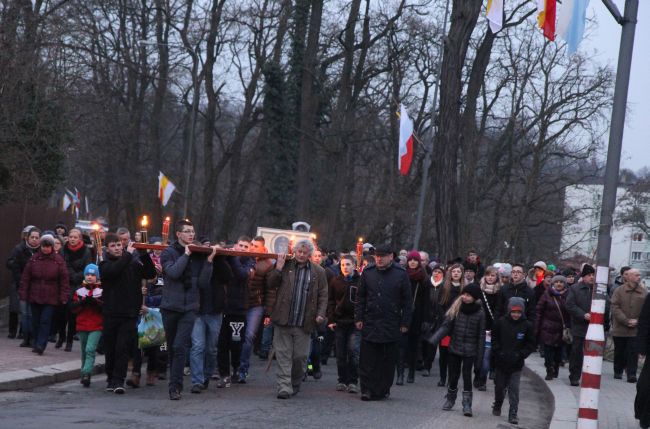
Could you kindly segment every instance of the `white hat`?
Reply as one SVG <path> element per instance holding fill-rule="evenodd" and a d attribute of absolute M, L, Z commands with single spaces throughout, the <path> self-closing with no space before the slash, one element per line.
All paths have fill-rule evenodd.
<path fill-rule="evenodd" d="M 540 268 L 546 271 L 547 270 L 547 266 L 545 262 L 541 261 L 539 261 L 535 263 L 533 267 L 536 268 Z"/>
<path fill-rule="evenodd" d="M 364 251 L 369 251 L 370 249 L 374 249 L 374 246 L 370 243 L 364 243 L 363 246 Z"/>

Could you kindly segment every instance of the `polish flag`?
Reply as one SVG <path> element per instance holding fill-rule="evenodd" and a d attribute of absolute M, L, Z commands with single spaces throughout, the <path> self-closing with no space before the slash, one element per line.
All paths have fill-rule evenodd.
<path fill-rule="evenodd" d="M 404 176 L 408 175 L 413 158 L 413 136 L 414 126 L 413 122 L 408 115 L 406 108 L 400 104 L 400 129 L 398 155 L 398 167 L 401 175 Z"/>

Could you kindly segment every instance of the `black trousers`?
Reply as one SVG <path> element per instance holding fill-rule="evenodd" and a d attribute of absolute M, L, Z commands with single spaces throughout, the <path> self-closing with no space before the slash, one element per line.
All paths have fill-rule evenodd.
<path fill-rule="evenodd" d="M 230 367 L 232 366 L 232 374 L 236 373 L 239 369 L 242 347 L 245 339 L 246 327 L 246 315 L 234 315 L 224 314 L 223 318 L 222 327 L 220 331 L 217 348 L 217 362 L 219 373 L 221 377 L 227 377 L 231 375 Z"/>
<path fill-rule="evenodd" d="M 579 381 L 581 375 L 584 356 L 584 337 L 578 337 L 574 336 L 573 339 L 569 361 L 569 379 L 572 381 Z"/>
<path fill-rule="evenodd" d="M 73 344 L 73 338 L 76 333 L 76 315 L 71 311 L 69 305 L 63 305 L 57 306 L 54 317 L 53 330 L 52 334 L 58 334 L 58 338 L 60 342 L 65 342 L 69 344 Z"/>
<path fill-rule="evenodd" d="M 563 345 L 556 346 L 548 345 L 544 345 L 543 348 L 544 353 L 545 367 L 552 370 L 557 371 L 562 361 L 562 351 Z"/>
<path fill-rule="evenodd" d="M 615 349 L 614 352 L 614 370 L 615 374 L 622 374 L 625 369 L 628 378 L 636 377 L 638 366 L 638 355 L 636 352 L 636 337 L 613 337 Z"/>
<path fill-rule="evenodd" d="M 361 392 L 377 399 L 383 398 L 390 393 L 390 389 L 393 383 L 396 364 L 398 357 L 398 342 L 382 343 L 374 343 L 362 339 L 360 348 L 359 367 L 359 373 Z"/>
<path fill-rule="evenodd" d="M 128 361 L 132 351 L 133 343 L 137 337 L 137 318 L 119 318 L 104 316 L 103 325 L 103 331 L 105 358 L 105 371 L 108 377 L 108 381 L 109 385 L 122 386 L 127 374 Z"/>
<path fill-rule="evenodd" d="M 159 346 L 150 347 L 143 349 L 139 349 L 136 342 L 133 357 L 133 361 L 132 374 L 141 374 L 141 368 L 143 360 L 143 356 L 147 356 L 147 373 L 152 373 L 158 371 L 158 360 Z"/>
<path fill-rule="evenodd" d="M 191 336 L 196 316 L 194 311 L 179 312 L 168 310 L 161 310 L 166 337 L 168 352 L 168 357 L 170 372 L 168 387 L 170 391 L 175 390 L 182 391 L 183 387 L 183 372 L 187 356 L 191 346 Z"/>
<path fill-rule="evenodd" d="M 506 387 L 508 392 L 510 414 L 517 414 L 518 410 L 519 396 L 519 387 L 522 370 L 512 371 L 505 371 L 497 367 L 496 371 L 495 382 L 495 405 L 500 407 L 503 403 L 505 395 Z"/>
<path fill-rule="evenodd" d="M 458 389 L 458 383 L 461 373 L 461 366 L 462 368 L 462 372 L 464 388 L 463 390 L 467 392 L 472 392 L 472 369 L 476 359 L 476 356 L 472 356 L 464 357 L 450 352 L 448 358 L 449 382 L 449 389 L 454 390 Z"/>

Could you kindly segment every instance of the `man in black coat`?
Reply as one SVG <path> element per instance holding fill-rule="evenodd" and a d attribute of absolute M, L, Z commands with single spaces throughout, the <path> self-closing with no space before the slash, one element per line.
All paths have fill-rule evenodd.
<path fill-rule="evenodd" d="M 591 265 L 585 264 L 582 270 L 580 282 L 570 286 L 567 297 L 566 306 L 571 318 L 571 333 L 573 337 L 569 362 L 569 378 L 571 386 L 578 386 L 581 375 L 584 355 L 583 347 L 586 334 L 590 321 L 591 313 L 590 315 L 595 277 L 595 270 Z"/>
<path fill-rule="evenodd" d="M 513 264 L 511 274 L 511 283 L 503 286 L 500 293 L 500 298 L 497 302 L 495 318 L 499 318 L 507 315 L 508 301 L 513 297 L 519 297 L 523 298 L 525 306 L 525 315 L 527 320 L 534 324 L 536 315 L 535 310 L 536 304 L 534 290 L 527 285 L 525 279 L 525 271 L 523 265 L 519 264 Z"/>
<path fill-rule="evenodd" d="M 407 332 L 410 324 L 412 309 L 410 281 L 404 268 L 393 262 L 393 253 L 389 245 L 380 245 L 375 250 L 375 265 L 367 266 L 360 278 L 357 302 L 355 306 L 355 325 L 361 332 L 362 338 L 360 351 L 359 372 L 361 388 L 361 399 L 366 401 L 383 399 L 389 396 L 394 377 L 398 354 L 398 342 L 402 334 Z"/>

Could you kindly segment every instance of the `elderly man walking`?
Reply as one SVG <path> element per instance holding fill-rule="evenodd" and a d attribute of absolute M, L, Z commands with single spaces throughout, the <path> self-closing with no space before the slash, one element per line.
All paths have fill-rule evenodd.
<path fill-rule="evenodd" d="M 274 325 L 274 334 L 273 345 L 278 366 L 277 379 L 278 392 L 277 399 L 288 399 L 299 392 L 305 369 L 310 346 L 310 335 L 317 325 L 324 323 L 328 301 L 328 284 L 324 269 L 309 261 L 314 248 L 311 240 L 299 240 L 294 247 L 294 259 L 286 260 L 286 255 L 279 255 L 275 268 L 267 275 L 267 284 L 269 288 L 277 290 L 275 303 L 271 311 L 271 319 Z"/>
<path fill-rule="evenodd" d="M 614 360 L 614 378 L 621 379 L 624 368 L 627 374 L 627 381 L 634 384 L 637 380 L 638 355 L 635 338 L 637 334 L 638 321 L 647 293 L 645 287 L 640 284 L 641 273 L 636 269 L 627 270 L 626 282 L 615 290 L 611 299 L 611 310 L 613 322 L 612 333 L 615 347 Z"/>

